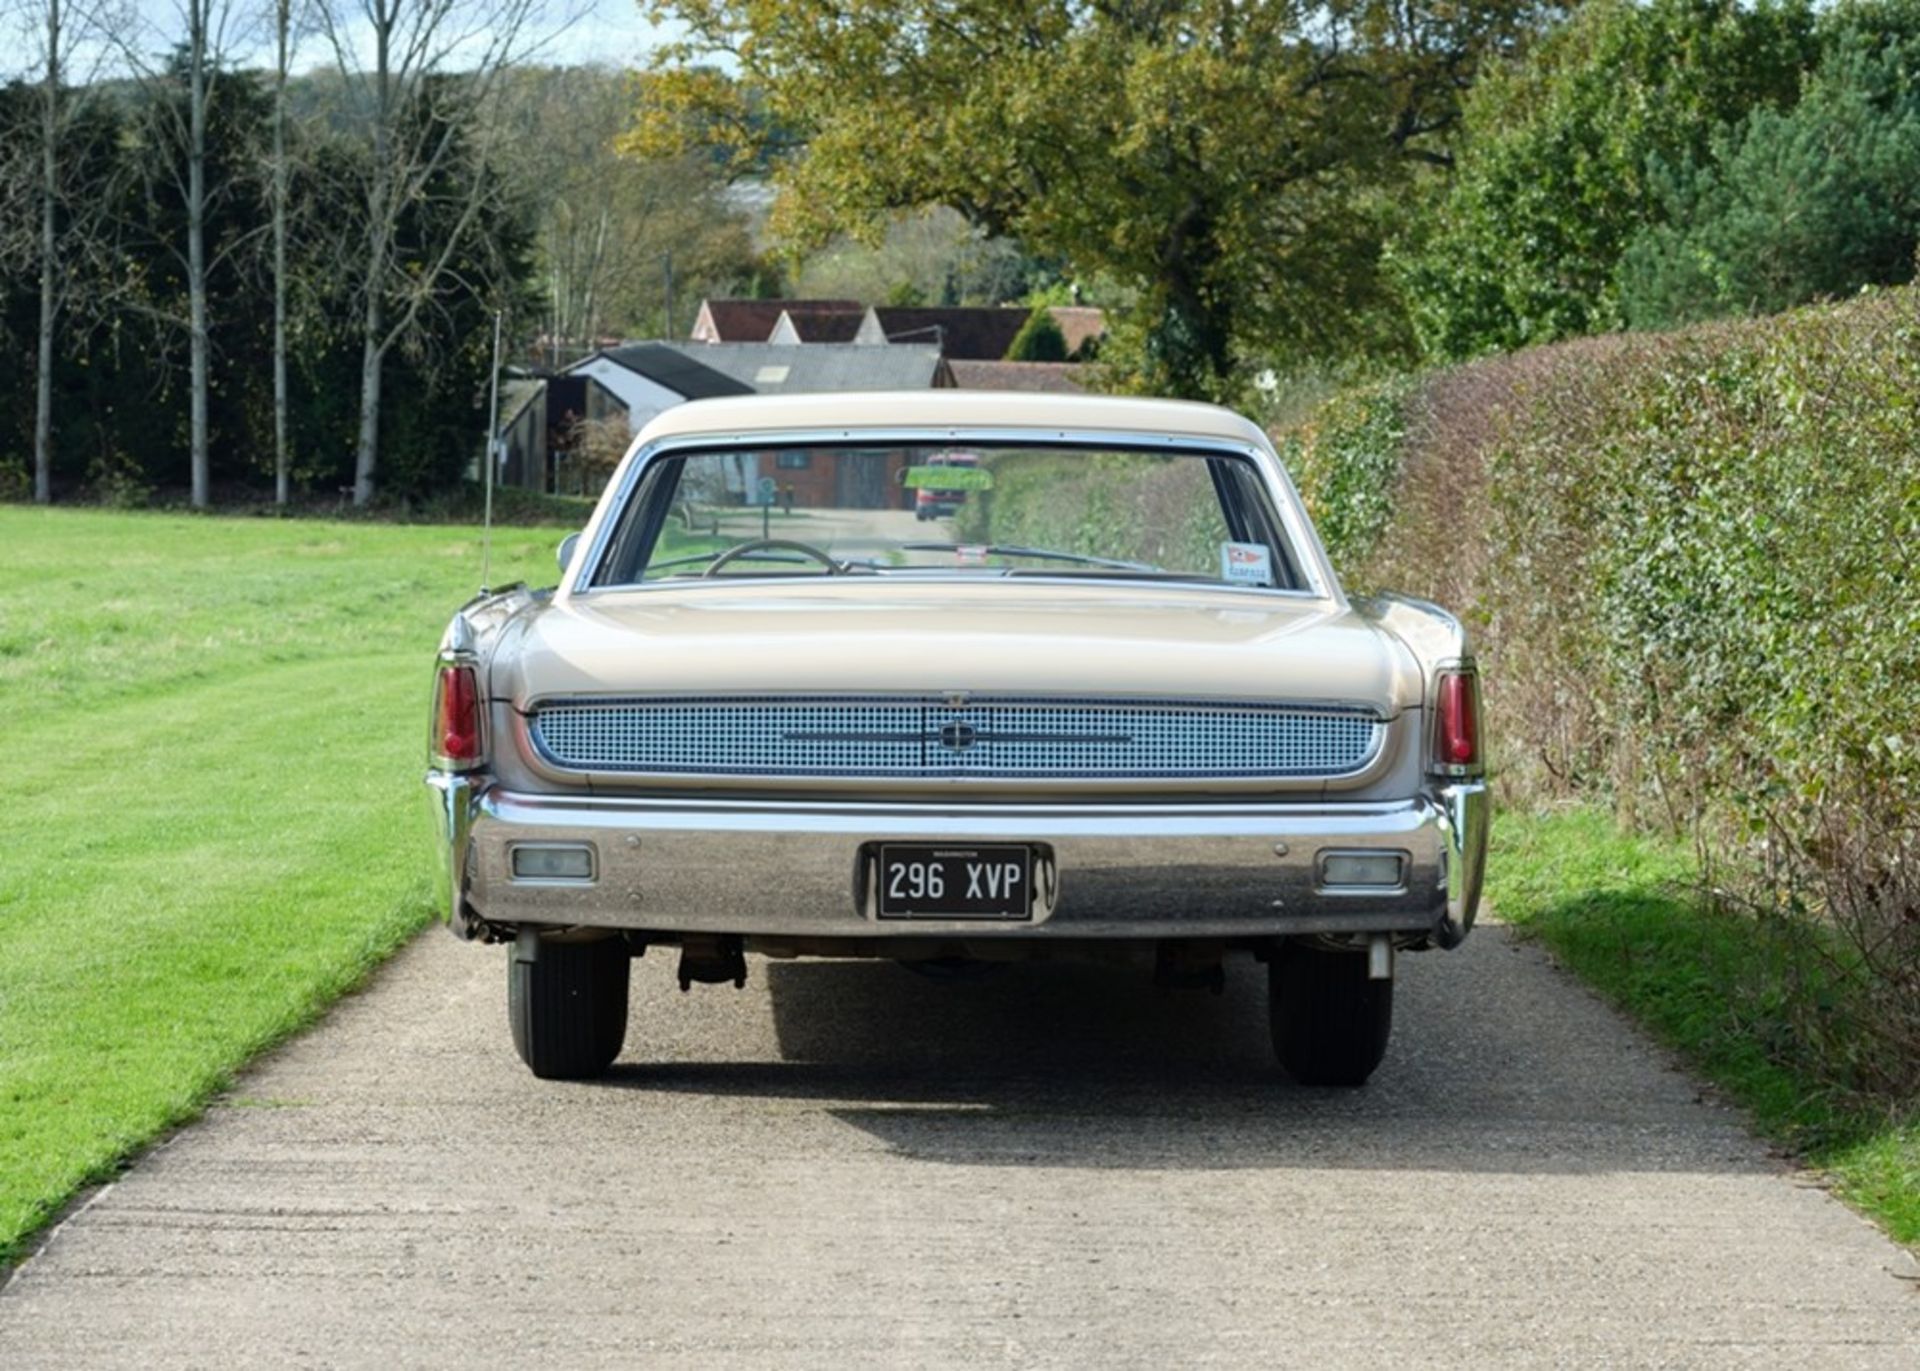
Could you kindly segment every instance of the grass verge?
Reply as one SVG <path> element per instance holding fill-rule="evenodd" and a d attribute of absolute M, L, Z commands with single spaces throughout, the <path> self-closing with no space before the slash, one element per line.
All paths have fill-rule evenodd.
<path fill-rule="evenodd" d="M 159 1133 L 193 1116 L 253 1054 L 309 1022 L 428 919 L 420 778 L 431 654 L 449 613 L 475 589 L 480 561 L 477 530 L 0 507 L 0 742 L 10 786 L 7 842 L 0 856 L 0 1266 L 19 1257 L 34 1234 L 79 1187 L 104 1178 Z M 552 581 L 555 534 L 495 529 L 494 578 Z"/>
<path fill-rule="evenodd" d="M 1745 917 L 1706 909 L 1692 894 L 1695 871 L 1690 854 L 1672 842 L 1624 834 L 1604 812 L 1581 810 L 1554 814 L 1502 816 L 1495 835 L 1497 851 L 1489 866 L 1489 898 L 1503 919 L 1546 945 L 1562 963 L 1640 1021 L 1750 1112 L 1760 1129 L 1829 1177 L 1837 1193 L 1904 1243 L 1920 1246 L 1920 1117 L 1894 1115 L 1836 1097 L 1817 1082 L 1786 1067 L 1767 1045 L 1784 1029 L 1766 1010 L 1782 975 L 1773 950 Z"/>

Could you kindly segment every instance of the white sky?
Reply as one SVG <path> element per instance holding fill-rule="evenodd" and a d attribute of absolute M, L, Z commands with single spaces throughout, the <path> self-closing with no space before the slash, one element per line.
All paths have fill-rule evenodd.
<path fill-rule="evenodd" d="M 559 65 L 596 64 L 637 67 L 643 63 L 663 37 L 663 31 L 648 21 L 638 0 L 586 0 L 588 7 L 579 20 L 554 41 L 550 60 Z"/>
<path fill-rule="evenodd" d="M 574 11 L 579 16 L 539 48 L 537 60 L 557 65 L 593 64 L 636 67 L 643 63 L 666 32 L 647 21 L 639 0 L 552 0 L 555 12 Z M 132 45 L 152 59 L 161 55 L 180 26 L 175 0 L 105 0 L 109 7 L 122 2 L 133 14 L 135 27 L 146 30 L 136 39 L 122 31 L 118 40 Z M 271 31 L 253 16 L 271 16 L 271 0 L 233 0 L 232 11 L 235 36 L 229 43 L 236 64 L 259 67 L 271 61 Z M 6 43 L 0 46 L 0 81 L 35 69 L 42 40 L 32 27 L 31 2 L 25 15 L 7 15 Z M 92 69 L 122 66 L 109 44 L 88 44 L 89 51 L 76 52 L 69 68 L 83 79 Z M 304 45 L 297 66 L 304 70 L 331 59 L 323 42 L 313 38 Z M 258 40 L 242 36 L 244 24 L 253 24 Z"/>

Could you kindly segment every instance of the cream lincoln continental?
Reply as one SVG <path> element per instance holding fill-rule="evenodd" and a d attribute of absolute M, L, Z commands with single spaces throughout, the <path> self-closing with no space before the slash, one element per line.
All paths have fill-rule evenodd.
<path fill-rule="evenodd" d="M 932 975 L 1029 958 L 1132 957 L 1165 983 L 1219 987 L 1225 957 L 1251 955 L 1268 967 L 1273 1045 L 1286 1071 L 1308 1085 L 1360 1085 L 1383 1059 L 1398 952 L 1458 945 L 1472 927 L 1489 819 L 1474 659 L 1457 620 L 1408 598 L 1345 596 L 1276 453 L 1256 426 L 1210 405 L 938 390 L 934 392 L 705 400 L 666 411 L 637 436 L 584 531 L 563 544 L 558 588 L 484 593 L 453 616 L 437 657 L 429 770 L 444 916 L 461 938 L 509 944 L 508 1015 L 515 1048 L 538 1077 L 589 1078 L 610 1067 L 626 1042 L 631 958 L 677 948 L 679 983 L 745 982 L 746 955 L 888 958 Z"/>

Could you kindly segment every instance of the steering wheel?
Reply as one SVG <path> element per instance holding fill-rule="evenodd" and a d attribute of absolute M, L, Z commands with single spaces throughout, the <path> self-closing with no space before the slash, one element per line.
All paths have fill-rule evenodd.
<path fill-rule="evenodd" d="M 763 539 L 744 542 L 729 549 L 711 562 L 702 573 L 702 577 L 712 577 L 725 566 L 755 551 L 768 550 L 780 550 L 796 552 L 817 560 L 825 565 L 829 574 L 839 574 L 845 569 L 826 552 L 803 542 L 781 539 Z"/>

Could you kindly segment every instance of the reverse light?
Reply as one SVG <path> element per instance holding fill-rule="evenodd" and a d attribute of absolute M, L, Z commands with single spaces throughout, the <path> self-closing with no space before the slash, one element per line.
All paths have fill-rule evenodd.
<path fill-rule="evenodd" d="M 432 748 L 436 764 L 448 770 L 469 770 L 479 767 L 484 759 L 481 714 L 476 672 L 472 665 L 444 662 L 440 666 L 436 678 Z"/>
<path fill-rule="evenodd" d="M 558 881 L 591 882 L 594 878 L 594 853 L 586 844 L 514 844 L 511 849 L 511 863 L 513 878 L 520 881 Z"/>
<path fill-rule="evenodd" d="M 1406 854 L 1399 851 L 1324 851 L 1319 855 L 1320 885 L 1324 888 L 1382 889 L 1399 887 L 1405 883 Z"/>
<path fill-rule="evenodd" d="M 1482 763 L 1479 735 L 1479 703 L 1477 673 L 1465 670 L 1449 670 L 1440 674 L 1436 688 L 1433 760 L 1436 768 L 1453 774 L 1480 769 Z"/>

